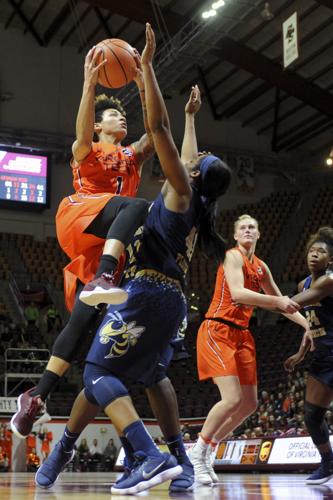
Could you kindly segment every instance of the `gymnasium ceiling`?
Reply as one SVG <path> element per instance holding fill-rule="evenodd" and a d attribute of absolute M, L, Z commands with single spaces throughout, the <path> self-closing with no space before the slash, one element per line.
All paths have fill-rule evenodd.
<path fill-rule="evenodd" d="M 273 14 L 272 18 L 263 12 L 266 2 L 259 0 L 225 0 L 225 5 L 214 19 L 206 22 L 201 19 L 201 12 L 210 8 L 212 1 L 194 0 L 0 0 L 0 24 L 6 29 L 20 30 L 23 36 L 30 36 L 41 46 L 60 45 L 75 46 L 79 52 L 85 52 L 95 43 L 105 38 L 123 38 L 141 51 L 144 44 L 144 25 L 146 21 L 151 22 L 157 34 L 159 46 L 167 47 L 160 56 L 159 78 L 166 93 L 172 96 L 173 92 L 185 93 L 194 82 L 198 82 L 210 107 L 211 113 L 217 121 L 232 119 L 240 121 L 242 125 L 254 128 L 257 134 L 265 134 L 272 140 L 272 151 L 308 150 L 314 154 L 324 154 L 332 147 L 333 138 L 333 0 L 270 0 L 269 12 Z M 282 54 L 281 25 L 294 11 L 298 11 L 300 50 L 300 58 L 284 71 L 281 60 Z"/>

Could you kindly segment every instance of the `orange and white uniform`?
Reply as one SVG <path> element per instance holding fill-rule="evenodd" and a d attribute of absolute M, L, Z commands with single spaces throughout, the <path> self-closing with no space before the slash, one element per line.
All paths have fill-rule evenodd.
<path fill-rule="evenodd" d="M 36 435 L 31 433 L 27 436 L 26 441 L 26 451 L 27 455 L 34 449 L 36 449 Z"/>
<path fill-rule="evenodd" d="M 5 428 L 1 430 L 0 437 L 0 446 L 2 449 L 3 454 L 7 456 L 8 460 L 9 466 L 11 466 L 12 452 L 12 446 L 13 442 L 12 433 L 6 428 Z"/>
<path fill-rule="evenodd" d="M 53 435 L 52 432 L 47 432 L 43 434 L 43 437 L 41 447 L 41 451 L 44 457 L 46 457 L 49 455 L 50 451 L 50 443 L 51 443 L 53 439 Z"/>
<path fill-rule="evenodd" d="M 223 265 L 221 264 L 218 269 L 213 299 L 198 332 L 197 343 L 197 359 L 198 371 L 200 380 L 222 376 L 238 376 L 241 385 L 257 385 L 255 343 L 248 326 L 254 307 L 234 303 L 226 279 Z M 252 262 L 236 247 L 235 249 L 241 253 L 243 260 L 244 287 L 255 292 L 261 292 L 261 285 L 266 273 L 266 267 L 262 261 L 253 255 Z"/>
<path fill-rule="evenodd" d="M 73 175 L 73 184 L 75 193 L 63 199 L 60 204 L 56 216 L 56 228 L 58 241 L 63 250 L 72 261 L 64 268 L 64 290 L 67 309 L 72 310 L 76 291 L 77 279 L 86 284 L 94 278 L 104 246 L 105 240 L 84 232 L 113 196 L 124 196 L 135 197 L 140 181 L 139 165 L 136 153 L 132 146 L 116 146 L 112 144 L 100 143 L 92 143 L 92 149 L 88 156 L 81 162 L 76 162 L 73 158 L 71 164 Z"/>

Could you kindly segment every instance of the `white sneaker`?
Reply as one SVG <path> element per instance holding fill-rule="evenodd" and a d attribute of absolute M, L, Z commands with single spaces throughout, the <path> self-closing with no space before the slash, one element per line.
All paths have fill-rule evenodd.
<path fill-rule="evenodd" d="M 210 476 L 213 483 L 218 483 L 219 479 L 217 475 L 214 470 L 215 455 L 215 451 L 213 451 L 211 445 L 209 445 L 207 449 L 206 458 L 206 464 L 207 470 Z"/>
<path fill-rule="evenodd" d="M 44 424 L 52 420 L 51 416 L 46 412 L 40 416 L 33 424 L 34 426 Z"/>
<path fill-rule="evenodd" d="M 195 480 L 196 484 L 211 485 L 212 483 L 212 479 L 207 466 L 206 460 L 207 448 L 202 448 L 196 443 L 190 450 L 188 454 L 190 460 L 194 468 Z"/>

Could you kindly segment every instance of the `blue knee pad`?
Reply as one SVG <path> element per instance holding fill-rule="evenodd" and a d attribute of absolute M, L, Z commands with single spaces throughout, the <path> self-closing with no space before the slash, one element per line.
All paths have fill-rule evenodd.
<path fill-rule="evenodd" d="M 120 380 L 102 367 L 88 363 L 87 362 L 84 372 L 83 377 L 85 388 L 85 397 L 93 404 L 97 404 L 103 409 L 115 400 L 121 397 L 128 396 L 128 391 Z"/>

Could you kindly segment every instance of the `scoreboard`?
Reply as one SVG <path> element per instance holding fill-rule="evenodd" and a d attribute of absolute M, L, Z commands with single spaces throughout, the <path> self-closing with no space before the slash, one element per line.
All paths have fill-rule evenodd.
<path fill-rule="evenodd" d="M 0 146 L 0 200 L 5 203 L 6 208 L 10 208 L 12 203 L 16 205 L 24 205 L 28 204 L 32 207 L 38 207 L 43 208 L 48 206 L 48 177 L 49 159 L 46 154 L 36 154 L 27 150 L 23 150 L 16 148 L 11 148 L 4 146 Z"/>

